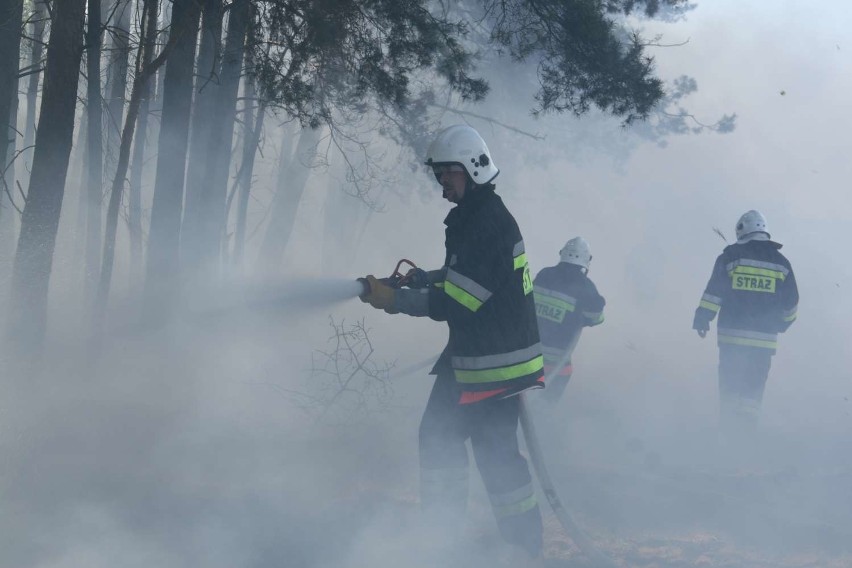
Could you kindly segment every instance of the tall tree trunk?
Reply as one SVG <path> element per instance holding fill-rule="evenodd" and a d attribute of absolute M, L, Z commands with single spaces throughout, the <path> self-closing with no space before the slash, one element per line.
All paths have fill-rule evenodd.
<path fill-rule="evenodd" d="M 5 169 L 4 173 L 3 187 L 0 187 L 0 232 L 10 227 L 6 225 L 14 225 L 14 218 L 10 213 L 4 216 L 2 210 L 5 206 L 4 201 L 8 197 L 4 188 L 8 188 L 9 192 L 14 195 L 17 188 L 16 181 L 17 143 L 20 133 L 18 126 L 19 94 L 18 82 L 15 82 L 11 99 L 11 105 L 9 117 L 9 138 L 7 144 L 6 156 L 2 163 Z"/>
<path fill-rule="evenodd" d="M 212 124 L 216 111 L 217 94 L 221 88 L 221 61 L 222 21 L 223 15 L 222 0 L 204 0 L 199 57 L 197 63 L 195 97 L 191 122 L 191 137 L 186 182 L 185 210 L 181 233 L 181 250 L 184 259 L 197 258 L 200 253 L 198 244 L 201 219 L 201 203 L 206 172 L 213 161 L 208 153 Z"/>
<path fill-rule="evenodd" d="M 193 84 L 193 71 L 200 11 L 196 0 L 175 0 L 172 11 L 172 22 L 170 34 L 179 34 L 166 65 L 163 95 L 163 106 L 158 148 L 158 155 L 146 269 L 145 287 L 147 299 L 146 315 L 156 318 L 165 314 L 171 307 L 169 300 L 174 299 L 179 281 L 179 245 L 185 169 Z"/>
<path fill-rule="evenodd" d="M 257 102 L 253 76 L 246 76 L 244 125 L 243 152 L 241 164 L 238 174 L 238 204 L 233 257 L 235 266 L 239 268 L 243 268 L 248 206 L 250 196 L 254 162 L 262 129 L 266 106 L 265 101 L 260 103 L 256 116 L 253 121 L 252 108 Z"/>
<path fill-rule="evenodd" d="M 35 0 L 34 5 L 34 10 L 32 18 L 30 62 L 33 72 L 28 76 L 27 105 L 24 129 L 24 145 L 25 151 L 23 155 L 26 161 L 32 156 L 32 152 L 29 148 L 33 143 L 35 134 L 38 91 L 41 72 L 34 71 L 42 64 L 43 50 L 43 39 L 46 21 L 48 17 L 46 6 L 47 0 Z"/>
<path fill-rule="evenodd" d="M 217 91 L 214 111 L 210 118 L 210 130 L 207 145 L 208 166 L 205 171 L 202 193 L 199 205 L 200 221 L 197 234 L 188 236 L 199 246 L 190 248 L 185 259 L 189 276 L 194 279 L 206 280 L 218 273 L 222 240 L 225 224 L 225 206 L 231 159 L 232 144 L 236 114 L 236 106 L 250 15 L 250 5 L 248 0 L 234 0 L 231 5 L 226 42 L 222 57 L 222 66 L 220 74 L 220 86 Z"/>
<path fill-rule="evenodd" d="M 159 68 L 156 75 L 156 79 L 152 81 L 149 102 L 149 111 L 151 119 L 148 126 L 147 138 L 152 141 L 152 147 L 156 147 L 153 141 L 159 140 L 162 112 L 165 69 L 165 65 Z M 171 18 L 173 1 L 158 1 L 160 5 L 159 24 L 159 30 L 166 30 L 171 28 Z M 156 168 L 156 162 L 151 166 Z"/>
<path fill-rule="evenodd" d="M 101 42 L 101 0 L 88 0 L 88 20 L 86 36 L 87 48 L 86 54 L 87 68 L 87 108 L 88 122 L 86 176 L 86 221 L 85 280 L 86 299 L 91 300 L 94 294 L 99 266 L 102 232 L 101 206 L 103 198 L 103 154 L 102 131 L 102 103 L 100 74 Z"/>
<path fill-rule="evenodd" d="M 116 167 L 117 159 L 116 153 L 119 149 L 128 77 L 129 58 L 131 50 L 129 40 L 132 7 L 131 0 L 116 0 L 113 7 L 115 18 L 112 28 L 108 69 L 107 92 L 106 150 L 107 164 L 104 175 L 104 179 L 112 179 Z"/>
<path fill-rule="evenodd" d="M 85 271 L 85 262 L 86 208 L 87 204 L 86 185 L 84 175 L 88 152 L 88 146 L 86 142 L 88 129 L 87 112 L 82 110 L 76 134 L 76 140 L 73 144 L 67 176 L 70 181 L 66 188 L 69 194 L 76 197 L 75 225 L 74 234 L 73 253 L 72 257 L 74 265 L 80 267 L 80 271 Z M 80 282 L 84 280 L 82 272 Z M 83 95 L 78 95 L 80 99 Z"/>
<path fill-rule="evenodd" d="M 301 130 L 295 153 L 291 160 L 287 160 L 283 152 L 279 163 L 278 178 L 276 190 L 271 207 L 270 218 L 260 250 L 257 271 L 262 274 L 275 274 L 281 263 L 295 221 L 297 209 L 309 179 L 318 144 L 321 137 L 321 129 L 313 129 L 306 127 Z M 287 148 L 282 144 L 282 149 Z"/>
<path fill-rule="evenodd" d="M 15 235 L 15 216 L 17 212 L 10 196 L 14 196 L 17 192 L 16 177 L 16 164 L 17 160 L 16 151 L 18 132 L 17 128 L 18 108 L 18 89 L 15 87 L 12 99 L 12 105 L 9 118 L 10 132 L 11 136 L 8 144 L 5 160 L 0 161 L 5 167 L 5 179 L 0 181 L 0 259 L 5 259 L 10 257 L 13 251 Z"/>
<path fill-rule="evenodd" d="M 145 151 L 148 135 L 148 129 L 151 88 L 151 80 L 143 86 L 133 150 L 132 163 L 130 174 L 128 203 L 129 210 L 130 270 L 131 288 L 135 297 L 139 289 L 144 272 L 143 268 L 144 260 L 143 256 L 142 215 L 142 178 L 145 160 Z"/>
<path fill-rule="evenodd" d="M 163 1 L 161 7 L 159 29 L 162 30 L 170 29 L 172 21 L 173 2 Z M 154 91 L 155 89 L 153 100 L 159 101 L 159 105 L 156 110 L 161 112 L 162 108 L 162 104 L 165 76 L 165 68 L 161 67 L 158 71 Z"/>
<path fill-rule="evenodd" d="M 3 178 L 6 169 L 8 148 L 14 141 L 16 134 L 16 125 L 10 124 L 10 119 L 14 105 L 12 100 L 17 98 L 20 55 L 21 31 L 23 23 L 23 0 L 0 0 L 0 166 L 0 178 Z M 6 192 L 6 188 L 0 187 L 0 191 Z M 0 179 L 0 184 L 5 183 L 5 179 Z"/>
<path fill-rule="evenodd" d="M 85 0 L 54 0 L 52 25 L 47 55 L 45 82 L 28 196 L 22 217 L 22 222 L 13 271 L 9 327 L 10 337 L 31 348 L 38 349 L 42 346 L 46 324 L 48 290 L 56 237 L 73 134 L 79 69 L 83 47 L 82 43 Z"/>
<path fill-rule="evenodd" d="M 145 28 L 142 35 L 143 39 L 137 57 L 136 71 L 126 120 L 123 127 L 116 173 L 112 183 L 107 214 L 106 233 L 104 243 L 103 260 L 94 312 L 93 329 L 94 346 L 99 345 L 102 327 L 106 312 L 113 268 L 119 212 L 130 156 L 130 152 L 140 105 L 150 79 L 166 59 L 180 40 L 177 36 L 171 36 L 168 43 L 156 60 L 152 60 L 156 30 L 156 0 L 144 0 L 144 12 Z"/>

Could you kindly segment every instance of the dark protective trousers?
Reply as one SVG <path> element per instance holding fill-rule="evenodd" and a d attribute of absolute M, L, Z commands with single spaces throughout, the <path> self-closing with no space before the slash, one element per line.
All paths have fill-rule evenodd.
<path fill-rule="evenodd" d="M 460 392 L 452 372 L 441 372 L 436 379 L 420 426 L 419 439 L 422 507 L 428 519 L 457 534 L 466 508 L 468 484 L 468 456 L 466 440 L 470 439 L 474 456 L 486 489 L 502 536 L 507 542 L 521 546 L 533 556 L 540 557 L 542 546 L 542 522 L 527 461 L 519 451 L 517 434 L 520 405 L 518 396 L 498 400 L 490 399 L 467 405 L 459 405 Z"/>
<path fill-rule="evenodd" d="M 763 396 L 770 368 L 773 351 L 765 348 L 723 344 L 719 346 L 719 378 L 720 420 L 724 428 L 752 430 L 756 428 Z"/>

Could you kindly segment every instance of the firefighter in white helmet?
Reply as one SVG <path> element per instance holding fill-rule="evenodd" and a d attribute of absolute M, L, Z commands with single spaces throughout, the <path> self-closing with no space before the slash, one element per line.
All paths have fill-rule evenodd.
<path fill-rule="evenodd" d="M 787 330 L 797 317 L 798 291 L 791 263 L 779 250 L 783 245 L 771 240 L 765 217 L 759 211 L 751 210 L 741 216 L 736 226 L 737 242 L 726 247 L 715 263 L 711 277 L 695 313 L 693 327 L 703 339 L 712 321 L 719 313 L 718 327 L 720 420 L 724 432 L 736 439 L 739 434 L 753 432 L 756 425 L 772 358 L 776 351 L 778 334 Z"/>
<path fill-rule="evenodd" d="M 445 261 L 443 269 L 427 273 L 428 286 L 421 289 L 395 289 L 368 275 L 370 292 L 361 298 L 376 308 L 448 322 L 449 342 L 431 373 L 437 375 L 420 427 L 421 504 L 425 512 L 444 530 L 451 526 L 456 538 L 461 537 L 468 485 L 468 454 L 465 441 L 469 439 L 503 539 L 539 559 L 542 551 L 542 522 L 527 461 L 519 451 L 517 433 L 520 409 L 519 392 L 543 387 L 543 361 L 536 320 L 533 287 L 521 232 L 495 190 L 494 181 L 499 172 L 482 137 L 470 126 L 454 125 L 440 132 L 428 150 L 426 162 L 442 189 L 443 197 L 455 205 L 446 218 Z"/>
<path fill-rule="evenodd" d="M 605 301 L 588 275 L 589 267 L 592 257 L 587 241 L 580 236 L 569 240 L 560 251 L 560 262 L 556 265 L 542 269 L 534 279 L 535 303 L 544 359 L 546 377 L 552 377 L 544 394 L 546 399 L 556 402 L 562 394 L 573 373 L 572 356 L 583 328 L 595 326 L 603 322 Z"/>

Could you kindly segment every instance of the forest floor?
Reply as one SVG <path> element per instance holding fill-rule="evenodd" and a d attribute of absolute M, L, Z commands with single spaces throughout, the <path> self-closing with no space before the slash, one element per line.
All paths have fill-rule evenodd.
<path fill-rule="evenodd" d="M 95 375 L 75 376 L 61 366 L 47 375 L 22 382 L 0 381 L 5 389 L 0 418 L 0 565 L 61 568 L 81 566 L 235 567 L 358 568 L 524 568 L 507 562 L 482 484 L 472 463 L 468 512 L 459 547 L 448 546 L 422 523 L 418 498 L 417 428 L 428 383 L 385 413 L 372 414 L 362 423 L 325 426 L 310 420 L 266 380 L 281 375 L 282 361 L 276 354 L 264 368 L 246 343 L 216 345 L 223 358 L 213 358 L 206 343 L 195 352 L 173 349 L 172 358 L 124 351 Z M 607 419 L 584 423 L 582 418 L 568 412 L 572 420 L 559 440 L 542 440 L 551 473 L 564 504 L 595 546 L 622 568 L 852 568 L 852 468 L 844 452 L 831 450 L 822 460 L 788 459 L 794 466 L 759 461 L 725 466 L 691 458 L 697 443 L 652 451 L 654 440 L 639 442 L 603 430 Z M 593 568 L 563 529 L 539 494 L 544 521 L 545 568 Z"/>
<path fill-rule="evenodd" d="M 849 507 L 852 490 L 852 471 L 840 471 L 818 476 L 803 476 L 794 472 L 711 474 L 693 474 L 662 472 L 655 476 L 578 468 L 558 476 L 560 488 L 582 487 L 582 491 L 563 491 L 563 498 L 575 520 L 599 550 L 617 566 L 651 568 L 852 568 L 852 526 Z M 416 492 L 364 483 L 351 487 L 336 514 L 347 511 L 365 523 L 364 512 L 373 509 L 396 520 L 391 527 L 380 521 L 385 538 L 404 540 L 418 506 Z M 510 566 L 501 559 L 501 543 L 486 503 L 472 499 L 466 536 L 470 544 L 458 566 Z M 578 548 L 543 501 L 545 568 L 591 568 L 595 566 Z M 836 490 L 836 502 L 796 506 L 801 499 L 807 501 L 812 483 Z M 409 566 L 433 565 L 422 557 L 409 559 Z M 360 564 L 358 555 L 349 558 L 353 567 Z"/>

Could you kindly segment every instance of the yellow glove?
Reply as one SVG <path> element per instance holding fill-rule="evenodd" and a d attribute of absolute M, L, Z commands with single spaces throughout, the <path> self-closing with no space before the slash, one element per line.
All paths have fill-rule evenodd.
<path fill-rule="evenodd" d="M 368 294 L 360 297 L 362 301 L 368 303 L 376 309 L 382 309 L 390 314 L 399 313 L 394 309 L 395 297 L 395 290 L 382 282 L 373 275 L 368 275 L 366 279 L 369 284 L 370 290 Z"/>

